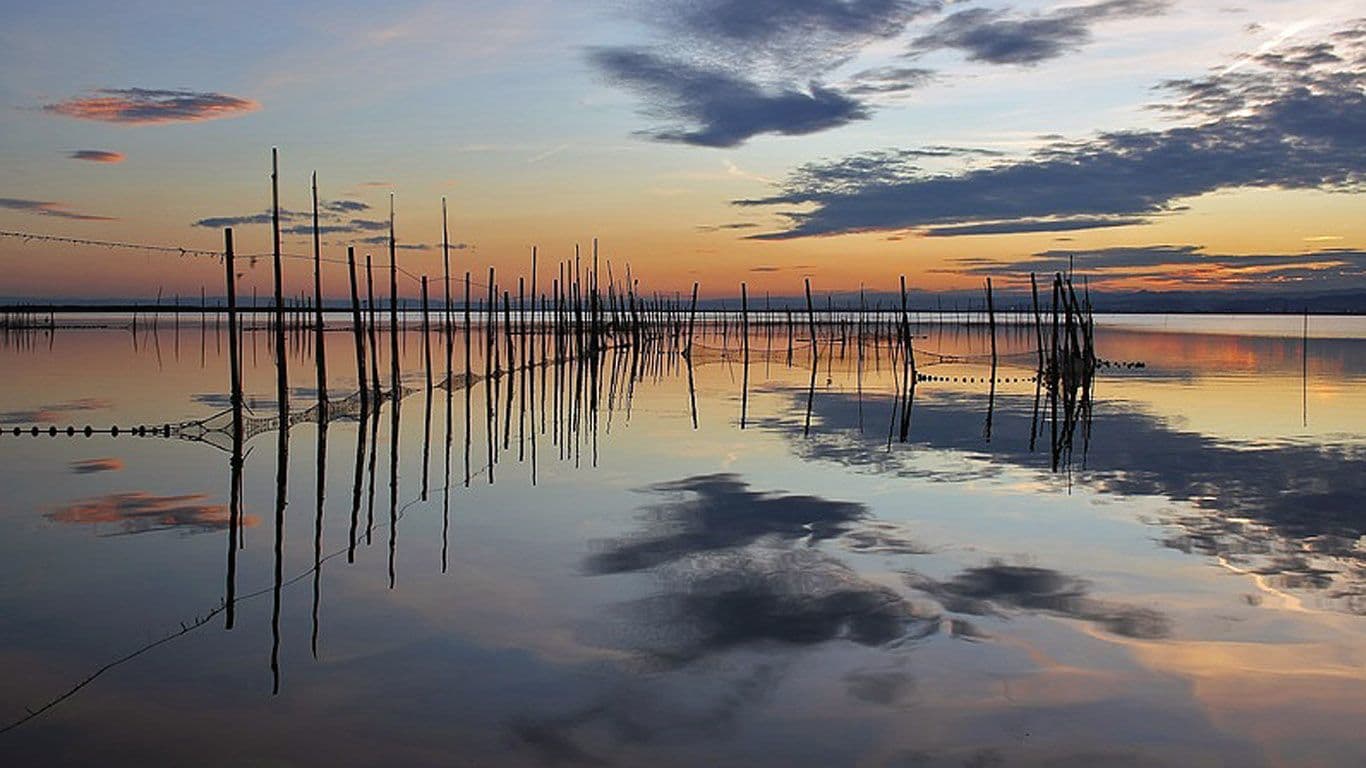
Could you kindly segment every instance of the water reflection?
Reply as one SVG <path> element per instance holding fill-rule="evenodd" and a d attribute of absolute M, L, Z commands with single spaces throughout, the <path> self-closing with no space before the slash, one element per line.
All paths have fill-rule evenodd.
<path fill-rule="evenodd" d="M 824 499 L 816 496 L 757 492 L 735 474 L 717 474 L 687 478 L 650 487 L 649 491 L 675 498 L 648 507 L 644 516 L 646 530 L 636 535 L 601 543 L 598 552 L 586 560 L 585 569 L 592 574 L 606 574 L 642 570 L 704 554 L 742 547 L 764 539 L 811 544 L 847 536 L 855 548 L 918 551 L 914 542 L 868 524 L 869 510 L 862 504 Z"/>
<path fill-rule="evenodd" d="M 113 403 L 105 398 L 83 397 L 69 401 L 45 404 L 29 410 L 13 410 L 0 413 L 0 423 L 17 424 L 23 423 L 42 424 L 53 424 L 75 418 L 78 414 L 111 409 Z"/>
<path fill-rule="evenodd" d="M 908 586 L 934 597 L 947 611 L 975 616 L 1002 616 L 1009 610 L 1041 613 L 1094 623 L 1115 634 L 1142 639 L 1159 639 L 1169 636 L 1171 629 L 1171 621 L 1159 611 L 1099 600 L 1089 596 L 1090 586 L 1085 580 L 1050 569 L 1030 566 L 1017 566 L 996 562 L 987 566 L 971 568 L 943 582 L 911 571 L 906 575 Z"/>
<path fill-rule="evenodd" d="M 1069 471 L 1066 481 L 1118 496 L 1165 499 L 1187 505 L 1191 513 L 1165 516 L 1160 522 L 1179 530 L 1165 539 L 1174 547 L 1218 556 L 1260 574 L 1279 574 L 1319 593 L 1345 610 L 1360 611 L 1366 555 L 1358 544 L 1366 529 L 1359 510 L 1366 506 L 1366 446 L 1358 442 L 1245 444 L 1179 429 L 1161 418 L 1138 410 L 1106 410 L 1101 427 L 1089 438 L 1085 465 Z M 836 463 L 875 474 L 922 478 L 948 483 L 997 477 L 1010 467 L 1035 470 L 1044 482 L 1055 483 L 1048 460 L 1027 447 L 1033 427 L 1024 398 L 1015 398 L 997 411 L 997 439 L 987 445 L 972 433 L 985 403 L 970 394 L 922 401 L 907 450 L 889 450 L 886 442 L 864 434 L 858 427 L 859 402 L 849 394 L 825 394 L 816 412 L 823 429 L 808 438 L 804 425 L 783 417 L 769 418 L 760 425 L 786 435 L 793 450 L 806 460 Z M 946 463 L 915 448 L 959 452 L 968 460 Z M 870 398 L 882 408 L 895 409 L 893 398 Z M 1295 578 L 1314 570 L 1316 579 Z"/>
<path fill-rule="evenodd" d="M 162 496 L 147 492 L 135 491 L 109 494 L 98 498 L 83 500 L 45 514 L 48 520 L 62 524 L 96 525 L 113 524 L 119 528 L 119 534 L 139 534 L 175 530 L 185 533 L 200 533 L 225 530 L 230 526 L 231 518 L 227 507 L 204 502 L 208 497 L 202 494 Z M 259 518 L 249 515 L 241 519 L 241 525 L 251 527 L 259 524 Z"/>
<path fill-rule="evenodd" d="M 896 642 L 928 636 L 939 630 L 940 615 L 922 610 L 891 588 L 864 578 L 838 559 L 815 549 L 757 548 L 698 554 L 657 573 L 662 589 L 659 594 L 622 606 L 622 612 L 632 626 L 632 649 L 668 663 L 684 664 L 744 646 L 771 644 L 802 647 L 841 640 L 868 646 L 886 646 Z"/>
<path fill-rule="evenodd" d="M 1159 569 L 1208 560 L 1271 592 L 1315 595 L 1342 612 L 1362 612 L 1361 444 L 1357 437 L 1251 442 L 1189 428 L 1153 406 L 1124 401 L 1116 383 L 1154 381 L 1129 368 L 1101 380 L 1089 421 L 1059 416 L 1060 433 L 1075 424 L 1079 456 L 1054 475 L 1045 389 L 1018 371 L 957 373 L 972 384 L 911 377 L 896 341 L 873 348 L 828 338 L 815 365 L 787 367 L 770 328 L 759 326 L 747 376 L 698 351 L 696 362 L 641 350 L 603 348 L 581 361 L 555 358 L 553 344 L 532 334 L 492 346 L 509 372 L 488 377 L 452 370 L 448 336 L 446 377 L 423 391 L 424 419 L 400 419 L 392 397 L 348 410 L 346 385 L 332 382 L 328 414 L 301 453 L 285 429 L 257 446 L 276 472 L 246 464 L 255 430 L 206 441 L 233 455 L 211 471 L 227 476 L 226 507 L 205 496 L 128 490 L 68 504 L 70 522 L 108 523 L 126 532 L 220 532 L 227 542 L 215 543 L 214 590 L 192 596 L 246 632 L 197 631 L 195 644 L 172 652 L 160 631 L 136 629 L 158 639 L 138 652 L 153 675 L 181 654 L 214 659 L 218 686 L 258 686 L 223 706 L 294 719 L 370 692 L 422 703 L 368 707 L 378 726 L 408 729 L 412 762 L 449 758 L 452 745 L 476 744 L 479 764 L 707 764 L 709 748 L 747 750 L 753 764 L 994 764 L 1195 764 L 1233 755 L 1251 765 L 1240 728 L 1211 724 L 1191 701 L 1203 692 L 1162 670 L 1161 659 L 1182 659 L 1198 676 L 1229 665 L 1203 661 L 1192 612 L 1236 613 L 1209 593 L 1154 598 Z M 1161 500 L 1142 566 L 1028 552 L 1001 561 L 1014 532 L 974 527 L 990 515 L 947 522 L 935 505 L 956 492 L 967 509 L 990 500 L 997 483 L 1030 487 L 1040 504 L 1073 495 Z M 1242 605 L 1243 638 L 1289 654 L 1302 636 L 1351 662 L 1354 618 L 1274 614 Z M 62 442 L 42 439 L 41 449 L 70 482 L 138 485 L 142 460 L 115 474 L 97 458 L 74 465 Z M 20 691 L 33 708 L 107 659 L 99 651 Z M 273 502 L 275 545 L 245 548 L 245 533 Z M 1084 537 L 1022 516 L 1023 539 Z M 91 713 L 66 693 L 53 724 L 81 725 Z M 111 698 L 140 673 L 131 665 L 105 681 Z M 160 554 L 189 559 L 196 536 L 169 542 Z M 282 698 L 263 706 L 269 622 L 271 686 Z M 1273 706 L 1287 712 L 1322 688 L 1309 687 Z M 140 608 L 137 619 L 159 629 L 166 608 Z M 388 482 L 384 507 L 374 520 L 376 487 Z M 388 546 L 364 548 L 387 524 Z M 107 628 L 109 642 L 131 635 L 123 624 Z M 496 466 L 497 486 L 471 481 Z M 957 369 L 921 363 L 929 378 Z M 421 342 L 407 345 L 416 360 L 431 354 Z M 1020 733 L 1053 734 L 1044 748 Z M 443 454 L 434 472 L 428 465 L 437 439 Z M 622 501 L 631 487 L 646 496 L 641 504 Z M 291 498 L 313 514 L 286 515 Z M 357 762 L 394 752 L 357 750 Z M 486 440 L 486 467 L 470 454 Z M 465 469 L 451 454 L 463 438 Z M 487 421 L 471 411 L 485 396 Z M 1322 621 L 1340 636 L 1314 635 Z M 287 547 L 312 533 L 312 547 Z M 1334 740 L 1329 754 L 1353 754 Z"/>
<path fill-rule="evenodd" d="M 77 474 L 89 474 L 122 470 L 124 466 L 122 461 L 117 458 L 109 457 L 72 461 L 70 465 L 71 471 Z"/>

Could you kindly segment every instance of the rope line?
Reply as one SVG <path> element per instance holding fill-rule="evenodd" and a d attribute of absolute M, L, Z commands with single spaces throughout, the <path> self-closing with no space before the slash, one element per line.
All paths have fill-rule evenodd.
<path fill-rule="evenodd" d="M 0 236 L 20 240 L 26 243 L 34 241 L 84 246 L 114 248 L 200 257 L 224 258 L 224 252 L 178 246 L 147 244 L 47 235 L 18 231 L 0 230 Z M 394 265 L 397 272 L 420 284 L 422 276 L 412 272 L 402 266 Z M 251 254 L 235 254 L 235 258 L 254 260 L 264 258 L 273 258 L 274 253 L 253 253 Z M 280 257 L 299 260 L 313 261 L 313 255 L 281 252 Z M 319 258 L 321 262 L 343 266 L 348 264 L 347 260 L 336 257 L 323 256 Z M 488 284 L 471 279 L 470 283 L 486 289 Z M 386 262 L 379 266 L 388 267 Z"/>

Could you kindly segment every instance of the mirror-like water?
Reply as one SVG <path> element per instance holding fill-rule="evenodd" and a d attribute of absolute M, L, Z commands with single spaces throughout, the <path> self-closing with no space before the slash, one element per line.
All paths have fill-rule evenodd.
<path fill-rule="evenodd" d="M 734 329 L 701 328 L 693 358 L 607 349 L 598 366 L 537 364 L 465 385 L 466 336 L 407 331 L 398 338 L 404 397 L 358 412 L 356 362 L 349 328 L 325 334 L 333 419 L 273 429 L 275 372 L 269 332 L 242 334 L 247 423 L 240 446 L 232 444 L 226 331 L 216 321 L 11 333 L 0 350 L 0 729 L 5 764 L 1028 766 L 1033 765 L 1359 765 L 1366 761 L 1366 471 L 1366 341 L 1355 318 L 1301 319 L 1098 318 L 1095 347 L 1102 360 L 1089 400 L 1060 415 L 1035 380 L 1034 329 L 1002 327 L 995 377 L 983 326 L 916 324 L 916 387 L 890 339 L 862 346 L 838 334 L 822 341 L 814 368 L 800 328 L 790 359 L 787 326 L 751 328 L 748 367 Z M 482 374 L 490 347 L 504 359 L 554 359 L 554 340 L 534 335 L 487 340 L 475 330 L 469 370 Z M 306 412 L 317 397 L 311 336 L 301 331 L 287 338 L 293 413 Z M 199 421 L 206 429 L 139 435 L 128 428 Z M 387 385 L 391 361 L 386 337 L 374 364 Z"/>

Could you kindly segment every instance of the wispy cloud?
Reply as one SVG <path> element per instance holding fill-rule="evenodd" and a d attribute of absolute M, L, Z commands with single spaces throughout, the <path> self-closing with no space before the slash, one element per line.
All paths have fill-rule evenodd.
<path fill-rule="evenodd" d="M 35 409 L 11 411 L 0 413 L 0 422 L 15 423 L 54 423 L 74 413 L 108 409 L 112 406 L 111 401 L 100 398 L 82 398 L 76 400 L 43 405 Z"/>
<path fill-rule="evenodd" d="M 868 107 L 854 96 L 898 93 L 927 83 L 928 71 L 909 67 L 868 70 L 846 90 L 822 83 L 826 77 L 869 45 L 899 36 L 914 18 L 941 9 L 940 0 L 649 0 L 638 6 L 645 21 L 658 29 L 666 42 L 658 47 L 619 47 L 590 50 L 590 62 L 613 82 L 635 91 L 645 99 L 647 114 L 675 123 L 671 126 L 644 132 L 658 140 L 713 147 L 733 147 L 761 134 L 807 135 L 870 117 Z"/>
<path fill-rule="evenodd" d="M 649 111 L 675 124 L 645 132 L 656 140 L 711 147 L 734 147 L 759 134 L 804 135 L 868 118 L 869 112 L 859 101 L 813 82 L 804 89 L 792 87 L 767 88 L 721 70 L 711 70 L 665 59 L 649 51 L 624 48 L 594 50 L 591 60 L 613 80 L 639 92 L 646 99 Z"/>
<path fill-rule="evenodd" d="M 242 115 L 260 109 L 259 103 L 249 99 L 213 92 L 135 88 L 99 89 L 85 96 L 73 98 L 44 106 L 43 110 L 53 114 L 85 120 L 137 125 L 183 122 L 195 122 Z"/>
<path fill-rule="evenodd" d="M 764 64 L 793 75 L 808 76 L 830 70 L 869 44 L 897 36 L 916 18 L 939 10 L 944 3 L 936 0 L 656 0 L 645 5 L 647 18 L 665 31 L 670 40 L 691 48 L 694 55 L 737 64 Z"/>
<path fill-rule="evenodd" d="M 1032 272 L 1045 274 L 1073 270 L 1078 275 L 1084 275 L 1096 286 L 1136 279 L 1161 281 L 1167 288 L 1249 285 L 1257 288 L 1278 285 L 1325 288 L 1366 288 L 1366 251 L 1350 249 L 1325 249 L 1300 253 L 1229 254 L 1209 253 L 1202 246 L 1159 244 L 1143 246 L 1124 246 L 1095 249 L 1041 251 L 1021 260 L 1012 261 L 972 257 L 962 259 L 938 271 L 955 274 L 1019 276 Z"/>
<path fill-rule="evenodd" d="M 1114 19 L 1161 14 L 1169 6 L 1167 0 L 1107 0 L 1091 4 L 1065 7 L 1046 13 L 1017 17 L 1004 10 L 977 8 L 956 12 L 939 21 L 926 33 L 913 40 L 913 52 L 921 52 L 944 48 L 962 50 L 970 60 L 998 64 L 1032 65 L 1061 56 L 1090 42 L 1092 25 Z"/>
<path fill-rule="evenodd" d="M 736 222 L 730 223 L 711 225 L 698 225 L 696 230 L 704 232 L 715 232 L 754 229 L 760 225 L 750 222 Z"/>
<path fill-rule="evenodd" d="M 366 231 L 380 231 L 388 228 L 388 220 L 360 218 L 350 215 L 371 209 L 368 203 L 350 200 L 337 200 L 319 202 L 319 234 L 333 234 Z M 258 225 L 270 225 L 274 217 L 270 210 L 257 213 L 232 216 L 206 217 L 193 222 L 191 226 L 214 229 Z M 311 235 L 313 231 L 312 212 L 287 209 L 280 209 L 281 234 L 292 235 Z"/>
<path fill-rule="evenodd" d="M 1148 223 L 1147 219 L 1135 217 L 1109 216 L 1090 217 L 1080 216 L 1064 218 L 1017 219 L 993 222 L 929 227 L 922 233 L 928 237 L 947 237 L 1069 231 L 1118 227 L 1139 225 Z"/>
<path fill-rule="evenodd" d="M 116 164 L 125 161 L 125 156 L 122 152 L 102 150 L 88 150 L 76 150 L 69 153 L 67 158 L 72 159 L 92 162 L 104 164 Z"/>
<path fill-rule="evenodd" d="M 743 206 L 814 206 L 813 210 L 783 212 L 791 223 L 787 230 L 753 237 L 775 239 L 869 231 L 927 230 L 938 235 L 1055 231 L 1129 225 L 1178 210 L 1181 199 L 1222 189 L 1259 188 L 1358 190 L 1366 175 L 1366 36 L 1332 36 L 1332 51 L 1259 62 L 1236 72 L 1219 71 L 1205 77 L 1164 82 L 1160 87 L 1170 98 L 1155 108 L 1188 124 L 1163 129 L 1108 132 L 1078 141 L 1057 141 L 1023 159 L 1002 159 L 984 168 L 953 174 L 927 174 L 916 165 L 919 158 L 904 152 L 868 153 L 800 167 L 772 197 L 736 201 Z"/>
<path fill-rule="evenodd" d="M 441 244 L 413 243 L 407 243 L 400 240 L 395 247 L 399 250 L 426 251 L 437 250 L 441 249 Z M 389 239 L 387 235 L 376 235 L 350 241 L 358 244 L 381 245 L 387 246 Z M 472 244 L 464 242 L 450 243 L 450 249 L 456 251 L 468 250 L 474 248 Z"/>
<path fill-rule="evenodd" d="M 846 88 L 846 92 L 859 96 L 887 96 L 906 93 L 923 87 L 934 81 L 937 73 L 932 69 L 917 67 L 885 66 L 861 71 L 852 76 L 851 82 Z"/>
<path fill-rule="evenodd" d="M 112 217 L 89 214 L 71 210 L 66 203 L 51 201 L 45 201 L 17 198 L 0 198 L 0 208 L 38 215 L 81 221 L 114 221 L 118 219 Z"/>
<path fill-rule="evenodd" d="M 320 203 L 320 208 L 328 211 L 340 213 L 353 213 L 370 210 L 371 206 L 367 203 L 361 201 L 351 200 L 334 200 Z"/>

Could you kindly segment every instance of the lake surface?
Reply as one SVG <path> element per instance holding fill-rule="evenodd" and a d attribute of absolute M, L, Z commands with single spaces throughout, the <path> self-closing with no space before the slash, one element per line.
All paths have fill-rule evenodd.
<path fill-rule="evenodd" d="M 802 344 L 788 363 L 786 328 L 753 330 L 747 370 L 734 333 L 704 332 L 690 368 L 682 358 L 608 350 L 598 371 L 544 364 L 464 386 L 465 336 L 455 333 L 450 353 L 460 386 L 445 387 L 446 337 L 430 334 L 435 386 L 427 388 L 423 334 L 409 330 L 399 339 L 405 396 L 361 420 L 341 406 L 326 428 L 305 420 L 280 441 L 269 333 L 242 334 L 248 421 L 238 472 L 223 414 L 229 403 L 228 342 L 220 324 L 162 317 L 156 326 L 9 333 L 0 349 L 0 757 L 3 765 L 1362 766 L 1366 751 L 1366 338 L 1360 318 L 1310 317 L 1306 344 L 1302 317 L 1098 317 L 1096 352 L 1103 359 L 1086 412 L 1056 418 L 1035 384 L 1034 330 L 1003 327 L 995 377 L 983 327 L 916 325 L 918 380 L 910 397 L 892 346 L 823 341 L 814 371 Z M 330 396 L 337 402 L 358 390 L 352 334 L 340 327 L 326 334 Z M 289 374 L 297 414 L 317 398 L 311 337 L 290 333 Z M 486 341 L 475 333 L 470 369 L 482 372 Z M 378 371 L 389 382 L 388 341 L 381 335 Z M 171 437 L 127 430 L 176 424 Z M 540 336 L 516 338 L 544 360 Z"/>

